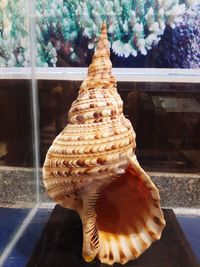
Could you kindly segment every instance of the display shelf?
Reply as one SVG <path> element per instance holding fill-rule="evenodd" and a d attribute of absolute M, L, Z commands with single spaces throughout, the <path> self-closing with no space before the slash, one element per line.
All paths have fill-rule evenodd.
<path fill-rule="evenodd" d="M 21 267 L 26 265 L 31 255 L 36 244 L 40 238 L 50 215 L 54 207 L 54 203 L 41 203 L 35 215 L 26 229 L 24 233 L 17 242 L 5 263 L 2 267 L 17 267 L 21 266 Z M 200 262 L 200 230 L 199 232 L 200 226 L 200 209 L 188 209 L 182 208 L 184 209 L 174 209 L 175 214 L 178 221 L 196 256 L 198 261 Z M 15 218 L 15 212 L 13 213 L 14 209 L 7 209 L 10 213 L 8 220 L 6 218 L 3 223 L 10 225 L 10 219 L 14 218 L 11 223 L 12 225 L 18 222 L 19 216 Z M 93 266 L 93 264 L 89 263 L 88 266 Z M 1 242 L 4 240 L 0 240 L 0 244 Z M 5 210 L 3 208 L 3 213 Z M 103 264 L 99 266 L 104 266 Z"/>
<path fill-rule="evenodd" d="M 200 69 L 170 69 L 140 68 L 113 68 L 113 75 L 116 77 L 117 81 L 142 82 L 163 82 L 200 83 Z M 54 68 L 48 67 L 38 67 L 32 70 L 31 72 L 31 68 L 26 67 L 22 68 L 12 67 L 8 68 L 0 68 L 0 79 L 30 79 L 33 77 L 37 79 L 48 80 L 77 80 L 82 81 L 86 76 L 87 72 L 87 68 L 73 67 L 58 67 Z"/>
<path fill-rule="evenodd" d="M 30 210 L 30 209 L 4 208 L 0 207 L 0 217 L 6 219 L 0 220 L 0 228 L 3 229 L 5 229 L 1 232 L 0 237 L 0 254 L 2 254 L 2 253 L 9 242 L 10 241 L 12 240 L 12 236 L 15 234 L 15 230 L 19 228 L 19 227 L 23 222 Z"/>
<path fill-rule="evenodd" d="M 60 267 L 69 266 L 73 267 L 80 266 L 84 267 L 89 266 L 97 267 L 98 266 L 109 266 L 105 264 L 100 264 L 100 261 L 95 260 L 91 263 L 85 263 L 81 256 L 82 236 L 82 231 L 81 222 L 77 214 L 73 211 L 62 208 L 58 205 L 56 205 L 32 254 L 26 266 L 27 267 L 54 267 L 58 266 Z M 124 265 L 131 267 L 135 266 L 162 267 L 197 267 L 198 265 L 196 258 L 181 228 L 176 219 L 175 215 L 172 210 L 165 209 L 164 212 L 166 223 L 161 239 L 158 241 L 153 243 L 151 247 L 142 254 L 139 258 Z M 116 267 L 122 264 L 115 264 Z"/>

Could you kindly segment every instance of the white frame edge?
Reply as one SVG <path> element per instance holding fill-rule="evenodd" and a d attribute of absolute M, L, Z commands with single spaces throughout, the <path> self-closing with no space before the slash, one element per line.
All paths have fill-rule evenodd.
<path fill-rule="evenodd" d="M 113 68 L 113 74 L 116 78 L 118 82 L 168 82 L 189 83 L 200 83 L 200 69 L 166 69 L 144 68 Z M 38 80 L 75 80 L 82 81 L 86 77 L 87 73 L 87 68 L 75 67 L 35 67 L 35 78 Z M 0 68 L 0 79 L 31 79 L 31 68 L 27 67 L 7 67 L 3 68 Z"/>

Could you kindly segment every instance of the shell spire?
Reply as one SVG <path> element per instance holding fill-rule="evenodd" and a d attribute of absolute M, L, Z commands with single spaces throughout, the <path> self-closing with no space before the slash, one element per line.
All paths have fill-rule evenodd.
<path fill-rule="evenodd" d="M 116 86 L 116 80 L 114 76 L 112 74 L 112 64 L 110 60 L 110 54 L 109 43 L 107 33 L 107 27 L 105 21 L 102 26 L 99 40 L 96 47 L 95 52 L 92 59 L 92 63 L 90 65 L 88 69 L 88 75 L 84 81 L 80 89 L 80 92 L 96 87 L 97 85 L 103 87 L 101 88 L 106 88 Z"/>
<path fill-rule="evenodd" d="M 73 102 L 69 112 L 69 123 L 55 139 L 47 153 L 43 168 L 43 181 L 49 195 L 53 200 L 64 207 L 76 210 L 81 217 L 83 228 L 83 241 L 82 256 L 87 261 L 92 261 L 96 256 L 102 263 L 111 264 L 118 262 L 123 264 L 130 260 L 138 257 L 156 240 L 160 238 L 165 222 L 161 208 L 158 190 L 149 177 L 139 164 L 135 155 L 136 141 L 136 136 L 130 121 L 123 115 L 123 102 L 117 91 L 115 78 L 111 75 L 112 65 L 109 58 L 110 53 L 105 22 L 102 27 L 100 38 L 87 75 L 80 88 L 77 99 Z"/>
<path fill-rule="evenodd" d="M 110 60 L 110 54 L 109 43 L 107 33 L 107 29 L 105 21 L 102 26 L 101 31 L 100 37 L 94 54 L 92 60 L 92 62 L 88 69 L 88 75 L 95 76 L 102 74 L 110 75 L 112 70 L 112 64 Z"/>

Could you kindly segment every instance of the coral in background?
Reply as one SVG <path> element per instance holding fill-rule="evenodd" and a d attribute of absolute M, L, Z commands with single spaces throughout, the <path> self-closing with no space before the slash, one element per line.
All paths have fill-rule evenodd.
<path fill-rule="evenodd" d="M 199 68 L 200 66 L 200 4 L 190 9 L 184 14 L 183 18 L 183 22 L 178 25 L 177 29 L 180 41 L 179 44 L 180 44 L 179 49 L 179 54 L 183 53 L 184 48 L 187 52 L 185 59 L 183 59 L 183 63 L 182 67 L 185 68 Z"/>
<path fill-rule="evenodd" d="M 151 64 L 155 67 L 182 68 L 200 68 L 200 4 L 195 6 L 194 6 L 186 11 L 182 18 L 182 22 L 178 23 L 175 29 L 168 27 L 166 27 L 164 34 L 161 40 L 156 47 L 152 49 L 150 59 Z"/>
<path fill-rule="evenodd" d="M 200 21 L 200 14 L 199 5 L 195 6 L 200 0 L 89 0 L 36 0 L 37 63 L 36 61 L 37 66 L 88 66 L 100 31 L 101 25 L 104 20 L 107 22 L 111 51 L 111 56 L 114 66 L 127 67 L 163 67 L 194 68 L 199 67 L 200 57 L 199 41 L 200 35 L 199 25 Z M 0 66 L 30 66 L 29 49 L 28 23 L 27 19 L 26 0 L 0 0 Z"/>
<path fill-rule="evenodd" d="M 67 0 L 69 1 L 56 0 L 52 1 L 48 0 L 37 0 L 37 9 L 38 25 L 37 29 L 38 37 L 38 42 L 45 44 L 39 50 L 39 65 L 45 64 L 45 60 L 46 46 L 49 42 L 53 43 L 59 57 L 68 57 L 68 64 L 76 63 L 83 65 L 87 56 L 83 53 L 85 44 L 87 49 L 93 49 L 99 34 L 99 30 L 104 20 L 107 22 L 108 28 L 109 38 L 112 50 L 117 56 L 122 57 L 137 56 L 138 52 L 143 55 L 147 55 L 147 51 L 157 44 L 165 29 L 168 24 L 172 29 L 180 22 L 186 9 L 196 1 L 192 0 L 185 1 L 179 0 L 139 0 L 135 1 L 129 0 L 86 0 L 82 1 L 76 0 Z M 49 57 L 48 55 L 47 60 L 53 66 L 52 60 L 55 61 L 56 57 Z M 80 42 L 82 42 L 82 52 L 80 46 Z M 83 60 L 80 62 L 81 56 Z"/>
<path fill-rule="evenodd" d="M 20 67 L 29 65 L 29 54 L 28 43 L 29 39 L 28 34 L 28 23 L 25 16 L 26 12 L 25 7 L 26 0 L 0 0 L 0 67 L 11 67 L 15 66 Z"/>
<path fill-rule="evenodd" d="M 55 66 L 57 61 L 57 53 L 60 53 L 59 57 L 64 59 L 62 63 L 66 62 L 69 57 L 71 62 L 77 62 L 79 57 L 75 54 L 73 49 L 75 42 L 78 38 L 78 31 L 76 17 L 76 10 L 79 4 L 79 1 L 67 1 L 65 2 L 61 0 L 38 0 L 36 1 L 37 19 L 37 51 L 38 49 L 37 64 L 39 66 Z"/>

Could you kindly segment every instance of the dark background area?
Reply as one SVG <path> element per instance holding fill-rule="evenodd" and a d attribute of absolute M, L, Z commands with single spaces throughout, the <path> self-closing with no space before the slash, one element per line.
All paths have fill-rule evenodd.
<path fill-rule="evenodd" d="M 136 132 L 137 142 L 136 154 L 143 167 L 148 171 L 185 172 L 198 172 L 200 164 L 199 154 L 200 152 L 200 111 L 198 106 L 200 103 L 200 97 L 199 84 L 163 83 L 150 83 L 118 82 L 118 90 L 124 102 L 124 113 L 131 121 Z M 33 166 L 33 147 L 32 107 L 29 81 L 23 80 L 3 80 L 0 87 L 0 164 L 11 166 Z M 76 99 L 81 82 L 75 81 L 48 81 L 40 80 L 38 82 L 40 130 L 40 158 L 42 166 L 47 150 L 56 136 L 58 135 L 67 124 L 67 115 L 72 102 Z M 172 107 L 163 107 L 166 101 L 176 104 Z"/>
<path fill-rule="evenodd" d="M 0 85 L 0 165 L 28 166 L 33 166 L 33 136 L 32 119 L 32 107 L 30 85 L 30 81 L 26 80 L 1 80 Z"/>

